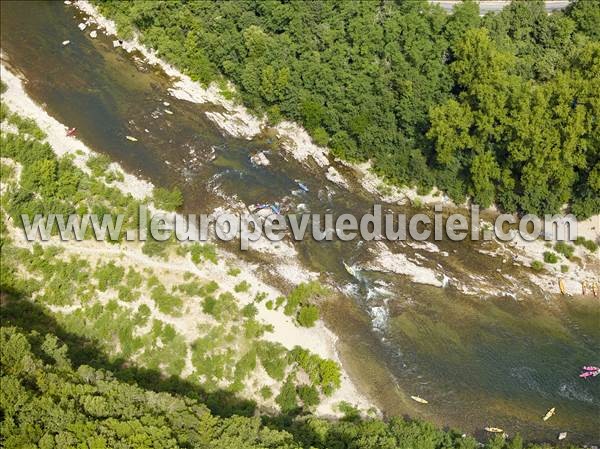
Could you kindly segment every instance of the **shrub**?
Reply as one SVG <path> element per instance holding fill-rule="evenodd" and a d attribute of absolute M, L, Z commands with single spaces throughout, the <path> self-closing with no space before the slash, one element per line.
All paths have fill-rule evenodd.
<path fill-rule="evenodd" d="M 270 399 L 272 397 L 273 393 L 270 387 L 267 386 L 263 386 L 260 390 L 260 394 L 263 399 L 266 400 Z"/>
<path fill-rule="evenodd" d="M 310 300 L 316 296 L 321 295 L 327 292 L 326 288 L 322 286 L 316 281 L 312 281 L 307 283 L 302 283 L 295 287 L 287 298 L 287 302 L 284 308 L 284 313 L 289 316 L 295 315 L 297 309 L 300 305 L 307 304 Z"/>
<path fill-rule="evenodd" d="M 302 385 L 297 388 L 297 394 L 299 398 L 302 402 L 304 407 L 309 408 L 318 405 L 320 401 L 319 393 L 316 388 L 311 385 Z"/>
<path fill-rule="evenodd" d="M 304 327 L 312 327 L 319 318 L 319 311 L 317 307 L 313 305 L 300 306 L 301 307 L 298 313 L 297 320 L 300 325 Z"/>
<path fill-rule="evenodd" d="M 544 265 L 541 261 L 535 260 L 531 262 L 531 268 L 535 271 L 541 271 L 544 269 Z"/>
<path fill-rule="evenodd" d="M 227 274 L 234 277 L 239 275 L 241 271 L 239 268 L 235 267 L 231 267 L 228 271 Z"/>
<path fill-rule="evenodd" d="M 298 409 L 298 404 L 296 398 L 296 390 L 291 376 L 288 377 L 283 385 L 279 394 L 275 399 L 275 401 L 279 406 L 282 413 L 287 414 L 291 414 L 295 413 Z"/>
<path fill-rule="evenodd" d="M 268 296 L 266 292 L 260 292 L 256 294 L 253 301 L 257 303 L 260 303 Z"/>
<path fill-rule="evenodd" d="M 100 291 L 105 291 L 109 288 L 115 287 L 120 283 L 124 276 L 125 272 L 124 268 L 116 265 L 112 261 L 104 265 L 99 266 L 95 271 L 94 276 L 98 281 L 98 287 Z"/>
<path fill-rule="evenodd" d="M 86 165 L 90 168 L 92 176 L 99 177 L 103 176 L 107 173 L 111 160 L 107 155 L 100 154 L 96 155 L 90 156 L 86 163 Z"/>
<path fill-rule="evenodd" d="M 150 257 L 160 257 L 166 260 L 167 256 L 166 252 L 167 246 L 167 242 L 163 242 L 159 241 L 150 238 L 146 240 L 142 247 L 142 253 Z"/>
<path fill-rule="evenodd" d="M 595 252 L 598 248 L 598 246 L 594 241 L 585 239 L 585 238 L 581 236 L 576 239 L 574 243 L 579 246 L 583 246 L 591 252 Z"/>
<path fill-rule="evenodd" d="M 176 187 L 171 190 L 164 188 L 159 187 L 154 189 L 153 194 L 153 202 L 157 208 L 169 211 L 175 211 L 183 205 L 183 196 L 181 191 Z"/>
<path fill-rule="evenodd" d="M 573 245 L 570 245 L 564 242 L 557 242 L 554 246 L 555 251 L 563 255 L 568 259 L 570 259 L 573 255 L 575 249 Z"/>
<path fill-rule="evenodd" d="M 163 284 L 159 284 L 152 290 L 151 294 L 151 298 L 155 303 L 157 307 L 160 312 L 166 314 L 176 316 L 180 314 L 180 310 L 183 305 L 183 301 L 178 297 L 167 292 Z"/>
<path fill-rule="evenodd" d="M 283 380 L 288 363 L 286 355 L 287 351 L 281 344 L 268 341 L 260 341 L 257 345 L 257 355 L 263 367 L 269 376 L 275 380 Z"/>
<path fill-rule="evenodd" d="M 569 266 L 567 265 L 561 265 L 561 272 L 563 273 L 567 273 L 569 270 Z"/>
<path fill-rule="evenodd" d="M 216 249 L 214 245 L 210 244 L 204 244 L 194 243 L 190 249 L 191 259 L 195 264 L 199 264 L 205 260 L 211 261 L 213 264 L 217 264 L 217 258 Z"/>
<path fill-rule="evenodd" d="M 243 307 L 241 311 L 243 316 L 247 318 L 253 318 L 257 315 L 258 311 L 258 310 L 254 304 L 250 303 Z"/>
<path fill-rule="evenodd" d="M 345 401 L 341 401 L 338 405 L 338 409 L 344 416 L 342 421 L 357 422 L 360 418 L 360 411 L 349 403 Z"/>
<path fill-rule="evenodd" d="M 552 264 L 557 263 L 558 259 L 557 255 L 556 254 L 552 252 L 547 251 L 543 253 L 544 261 L 544 262 Z"/>
<path fill-rule="evenodd" d="M 246 292 L 249 290 L 250 286 L 250 284 L 246 281 L 245 280 L 241 282 L 234 287 L 234 291 L 237 293 Z"/>

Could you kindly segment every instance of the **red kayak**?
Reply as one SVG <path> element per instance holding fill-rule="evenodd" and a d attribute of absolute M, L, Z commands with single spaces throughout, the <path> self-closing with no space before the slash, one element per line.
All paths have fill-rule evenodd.
<path fill-rule="evenodd" d="M 72 136 L 76 134 L 77 130 L 76 128 L 69 128 L 66 133 L 67 136 Z"/>

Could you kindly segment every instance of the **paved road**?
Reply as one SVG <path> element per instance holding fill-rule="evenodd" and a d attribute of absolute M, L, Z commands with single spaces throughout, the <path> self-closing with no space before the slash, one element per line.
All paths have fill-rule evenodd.
<path fill-rule="evenodd" d="M 488 12 L 498 11 L 509 4 L 511 0 L 479 0 L 481 16 Z M 566 8 L 570 2 L 569 0 L 546 0 L 545 4 L 547 12 Z M 430 0 L 431 3 L 439 4 L 444 9 L 449 12 L 452 10 L 453 6 L 460 2 L 460 0 Z"/>

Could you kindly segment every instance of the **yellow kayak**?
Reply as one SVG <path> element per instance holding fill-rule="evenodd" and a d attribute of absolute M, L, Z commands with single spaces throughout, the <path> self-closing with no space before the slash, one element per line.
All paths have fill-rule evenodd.
<path fill-rule="evenodd" d="M 128 135 L 127 134 L 126 139 L 131 141 L 133 142 L 137 142 L 138 139 L 134 137 Z"/>
<path fill-rule="evenodd" d="M 412 399 L 417 402 L 424 404 L 428 404 L 428 401 L 424 399 L 417 396 L 411 396 L 411 400 Z"/>
<path fill-rule="evenodd" d="M 487 432 L 496 433 L 503 433 L 504 431 L 503 429 L 495 427 L 486 427 L 484 428 Z"/>
<path fill-rule="evenodd" d="M 557 408 L 553 407 L 544 415 L 543 420 L 544 421 L 546 421 L 555 414 L 556 409 Z"/>
<path fill-rule="evenodd" d="M 559 282 L 559 288 L 562 295 L 563 293 L 563 296 L 566 292 L 564 279 L 560 279 Z"/>

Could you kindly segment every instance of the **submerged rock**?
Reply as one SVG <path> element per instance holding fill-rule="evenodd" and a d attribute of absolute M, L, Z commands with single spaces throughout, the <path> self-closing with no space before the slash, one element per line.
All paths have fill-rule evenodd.
<path fill-rule="evenodd" d="M 258 152 L 250 157 L 251 162 L 255 165 L 260 166 L 266 166 L 270 165 L 270 162 L 264 153 L 265 152 Z"/>

